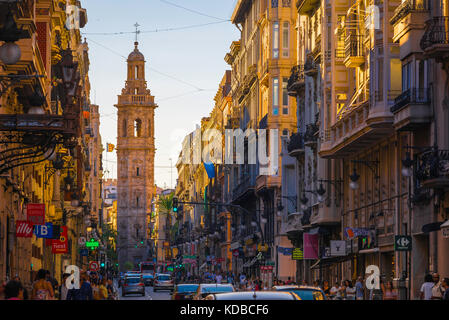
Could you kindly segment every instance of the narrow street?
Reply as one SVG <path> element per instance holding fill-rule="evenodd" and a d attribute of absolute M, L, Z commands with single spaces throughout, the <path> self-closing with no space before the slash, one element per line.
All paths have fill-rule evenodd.
<path fill-rule="evenodd" d="M 146 291 L 145 297 L 144 297 L 139 294 L 129 294 L 124 297 L 122 295 L 122 289 L 117 287 L 117 283 L 116 282 L 114 283 L 115 287 L 115 288 L 118 293 L 118 300 L 170 300 L 171 298 L 170 291 L 162 291 L 154 292 L 152 286 L 146 286 L 145 289 L 145 293 Z"/>

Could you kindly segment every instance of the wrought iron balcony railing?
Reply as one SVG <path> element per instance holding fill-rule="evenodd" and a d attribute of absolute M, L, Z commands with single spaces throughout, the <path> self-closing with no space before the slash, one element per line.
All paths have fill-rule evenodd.
<path fill-rule="evenodd" d="M 304 139 L 301 133 L 295 133 L 290 137 L 290 141 L 288 144 L 287 149 L 289 153 L 290 153 L 296 150 L 303 150 L 304 148 Z"/>
<path fill-rule="evenodd" d="M 351 34 L 350 34 L 346 37 L 345 42 L 345 53 L 346 59 L 350 58 L 351 57 L 359 57 L 363 56 L 363 35 Z"/>
<path fill-rule="evenodd" d="M 441 178 L 446 178 L 447 182 L 449 177 L 449 150 L 442 150 L 435 147 L 430 150 L 418 155 L 418 165 L 416 171 L 416 175 L 417 179 L 424 183 L 428 180 L 436 179 Z"/>
<path fill-rule="evenodd" d="M 390 21 L 391 24 L 394 24 L 404 17 L 408 14 L 412 12 L 428 11 L 429 9 L 429 1 L 427 0 L 406 0 L 397 7 L 395 11 L 393 16 Z"/>
<path fill-rule="evenodd" d="M 293 96 L 297 96 L 301 88 L 304 86 L 305 82 L 304 65 L 297 65 L 291 68 L 291 74 L 287 84 L 288 95 Z"/>
<path fill-rule="evenodd" d="M 316 134 L 319 130 L 318 126 L 316 124 L 312 123 L 306 126 L 306 132 L 305 132 L 303 140 L 304 140 L 304 144 L 308 145 L 313 144 L 317 142 L 317 138 Z"/>
<path fill-rule="evenodd" d="M 429 89 L 427 88 L 412 88 L 405 91 L 394 99 L 394 105 L 390 109 L 391 112 L 394 113 L 396 112 L 406 105 L 411 103 L 422 104 L 427 104 L 430 102 Z"/>
<path fill-rule="evenodd" d="M 425 50 L 432 46 L 437 45 L 449 45 L 449 16 L 439 16 L 441 17 L 436 17 L 426 22 L 426 30 L 424 35 L 420 42 L 421 49 Z"/>

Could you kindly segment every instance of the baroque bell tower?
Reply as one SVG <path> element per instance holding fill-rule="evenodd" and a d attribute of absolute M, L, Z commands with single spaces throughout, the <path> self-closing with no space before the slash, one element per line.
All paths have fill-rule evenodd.
<path fill-rule="evenodd" d="M 121 94 L 118 98 L 118 102 L 115 106 L 118 110 L 117 140 L 118 180 L 117 216 L 118 234 L 117 248 L 119 262 L 121 269 L 127 261 L 135 264 L 148 258 L 149 251 L 146 221 L 146 214 L 151 210 L 154 188 L 154 163 L 155 151 L 154 128 L 154 116 L 156 105 L 147 84 L 145 77 L 145 58 L 138 48 L 138 43 L 136 38 L 135 49 L 129 55 L 127 61 L 127 79 Z"/>

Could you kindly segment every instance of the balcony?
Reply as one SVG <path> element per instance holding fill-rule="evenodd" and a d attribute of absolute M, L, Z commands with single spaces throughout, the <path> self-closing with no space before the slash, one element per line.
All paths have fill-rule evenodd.
<path fill-rule="evenodd" d="M 232 196 L 232 201 L 235 202 L 239 201 L 243 199 L 248 195 L 254 192 L 256 181 L 257 176 L 255 173 L 255 171 L 250 169 L 245 174 L 240 183 L 233 189 Z M 256 165 L 252 165 L 253 168 Z"/>
<path fill-rule="evenodd" d="M 317 125 L 313 123 L 311 124 L 306 125 L 306 132 L 305 132 L 303 140 L 304 140 L 304 145 L 309 147 L 316 146 L 317 142 L 317 134 L 319 131 L 319 129 Z"/>
<path fill-rule="evenodd" d="M 440 150 L 437 148 L 432 148 L 432 150 L 427 151 L 419 155 L 418 156 L 418 166 L 416 170 L 417 174 L 416 173 L 417 178 L 421 183 L 422 187 L 427 188 L 440 189 L 449 188 L 449 150 Z"/>
<path fill-rule="evenodd" d="M 365 61 L 363 46 L 363 35 L 349 34 L 345 40 L 345 58 L 344 63 L 347 68 L 353 68 L 360 67 Z"/>
<path fill-rule="evenodd" d="M 424 35 L 420 43 L 421 48 L 425 54 L 429 58 L 434 58 L 438 61 L 443 61 L 447 59 L 449 55 L 449 16 L 439 16 L 441 17 L 436 17 L 426 22 L 426 30 Z"/>
<path fill-rule="evenodd" d="M 312 16 L 315 11 L 319 6 L 320 4 L 320 0 L 299 0 L 296 2 L 296 6 L 299 14 L 301 15 L 305 15 Z"/>
<path fill-rule="evenodd" d="M 316 76 L 318 73 L 318 67 L 316 63 L 314 61 L 312 56 L 309 56 L 304 66 L 304 74 L 307 76 Z"/>
<path fill-rule="evenodd" d="M 288 152 L 290 156 L 295 157 L 304 153 L 304 139 L 302 134 L 300 133 L 294 133 L 290 138 L 290 140 L 287 147 Z"/>
<path fill-rule="evenodd" d="M 402 2 L 396 9 L 393 16 L 390 21 L 391 24 L 394 25 L 402 19 L 415 12 L 428 12 L 429 10 L 429 5 L 428 0 L 407 0 L 403 2 Z"/>
<path fill-rule="evenodd" d="M 413 130 L 413 129 L 430 123 L 431 114 L 429 89 L 421 89 L 413 88 L 404 92 L 395 99 L 394 104 L 389 110 L 394 114 L 394 126 L 396 130 L 405 131 Z"/>
<path fill-rule="evenodd" d="M 297 65 L 291 68 L 291 75 L 288 81 L 287 87 L 288 93 L 289 96 L 293 96 L 294 97 L 298 96 L 303 88 L 304 88 L 305 84 L 304 65 Z"/>

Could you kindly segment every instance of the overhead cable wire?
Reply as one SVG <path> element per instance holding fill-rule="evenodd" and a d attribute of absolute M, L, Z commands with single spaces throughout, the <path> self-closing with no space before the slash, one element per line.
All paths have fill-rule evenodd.
<path fill-rule="evenodd" d="M 224 19 L 209 15 L 192 9 L 187 8 L 177 4 L 164 0 L 159 0 L 162 2 L 169 5 L 179 8 L 183 9 L 192 13 L 211 18 L 223 21 L 231 21 L 228 19 Z"/>

